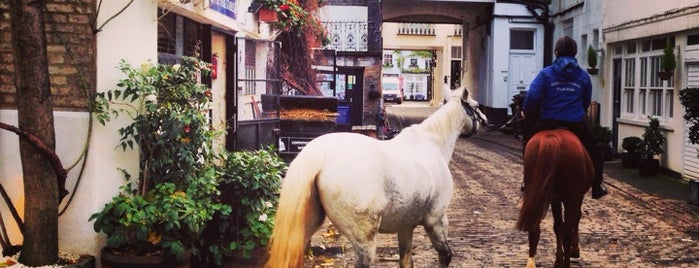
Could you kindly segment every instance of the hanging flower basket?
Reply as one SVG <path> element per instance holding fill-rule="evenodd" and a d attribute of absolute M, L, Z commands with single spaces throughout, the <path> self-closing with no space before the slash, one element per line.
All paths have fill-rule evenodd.
<path fill-rule="evenodd" d="M 668 80 L 673 76 L 673 72 L 671 71 L 662 71 L 658 72 L 658 77 L 663 80 Z"/>
<path fill-rule="evenodd" d="M 277 22 L 278 20 L 278 15 L 276 11 L 272 9 L 266 8 L 261 8 L 258 13 L 259 19 L 260 21 L 267 22 Z"/>

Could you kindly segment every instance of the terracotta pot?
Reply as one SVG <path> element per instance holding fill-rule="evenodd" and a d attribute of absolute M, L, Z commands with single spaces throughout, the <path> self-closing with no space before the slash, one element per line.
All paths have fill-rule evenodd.
<path fill-rule="evenodd" d="M 267 8 L 261 8 L 258 12 L 258 16 L 260 21 L 267 22 L 277 22 L 278 20 L 278 15 L 275 10 L 274 10 Z"/>
<path fill-rule="evenodd" d="M 186 251 L 184 260 L 177 262 L 166 261 L 160 255 L 144 256 L 117 254 L 103 248 L 100 256 L 102 268 L 189 268 L 190 266 L 191 251 Z"/>

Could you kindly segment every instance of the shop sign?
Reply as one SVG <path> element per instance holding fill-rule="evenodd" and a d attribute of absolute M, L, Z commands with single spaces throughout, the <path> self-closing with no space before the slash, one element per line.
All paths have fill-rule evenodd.
<path fill-rule="evenodd" d="M 210 0 L 211 2 L 210 8 L 224 15 L 233 19 L 236 19 L 236 11 L 235 13 L 236 0 Z"/>

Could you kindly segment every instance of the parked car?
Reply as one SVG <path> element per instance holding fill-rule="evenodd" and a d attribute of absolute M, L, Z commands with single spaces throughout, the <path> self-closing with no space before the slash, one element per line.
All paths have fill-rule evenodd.
<path fill-rule="evenodd" d="M 403 101 L 403 90 L 399 88 L 399 83 L 398 78 L 388 78 L 384 77 L 382 83 L 382 94 L 384 102 L 394 102 L 397 104 L 401 104 Z"/>

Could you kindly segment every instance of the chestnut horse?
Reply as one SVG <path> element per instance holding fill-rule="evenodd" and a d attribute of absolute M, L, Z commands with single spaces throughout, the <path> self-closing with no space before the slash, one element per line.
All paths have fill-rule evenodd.
<path fill-rule="evenodd" d="M 555 267 L 570 267 L 570 258 L 579 258 L 580 254 L 578 232 L 578 227 L 581 216 L 581 207 L 585 194 L 592 185 L 594 170 L 592 162 L 585 149 L 577 137 L 570 131 L 564 129 L 543 130 L 532 137 L 525 148 L 524 161 L 524 188 L 523 201 L 516 227 L 519 230 L 528 232 L 529 248 L 529 256 L 526 268 L 536 267 L 534 257 L 536 253 L 540 235 L 540 224 L 545 216 L 550 204 L 554 220 L 554 229 L 557 247 Z"/>
<path fill-rule="evenodd" d="M 447 267 L 453 254 L 447 243 L 447 223 L 446 211 L 452 195 L 453 185 L 449 164 L 458 136 L 474 134 L 485 121 L 485 117 L 477 108 L 477 103 L 468 97 L 468 90 L 462 96 L 456 95 L 446 104 L 421 123 L 404 129 L 393 139 L 384 141 L 353 133 L 334 133 L 323 135 L 309 142 L 291 163 L 282 184 L 280 198 L 271 242 L 270 257 L 265 267 L 276 268 L 303 268 L 304 248 L 311 237 L 327 217 L 351 243 L 357 257 L 355 267 L 369 267 L 376 258 L 377 233 L 397 233 L 399 243 L 400 267 L 411 267 L 413 229 L 419 225 L 423 226 L 439 256 L 439 267 Z"/>

